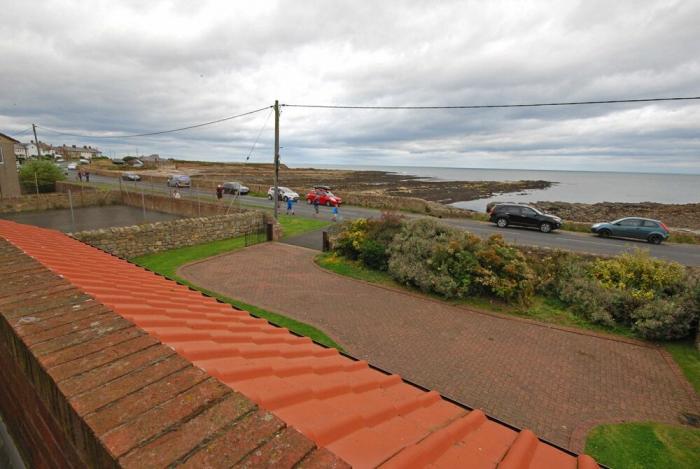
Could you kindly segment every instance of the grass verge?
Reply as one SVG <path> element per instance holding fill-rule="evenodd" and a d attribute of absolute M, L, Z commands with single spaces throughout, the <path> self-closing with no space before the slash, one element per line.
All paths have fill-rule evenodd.
<path fill-rule="evenodd" d="M 177 269 L 184 264 L 192 262 L 245 247 L 245 241 L 243 237 L 222 240 L 138 257 L 130 260 L 136 264 L 165 276 L 236 307 L 247 311 L 255 316 L 265 319 L 271 323 L 307 337 L 326 346 L 342 350 L 342 347 L 322 331 L 308 324 L 296 320 L 220 294 L 216 292 L 200 287 L 176 275 Z M 298 222 L 296 231 L 303 232 Z M 314 223 L 305 225 L 313 228 Z M 309 220 L 313 222 L 319 222 L 316 220 Z"/>
<path fill-rule="evenodd" d="M 688 380 L 693 386 L 696 392 L 700 394 L 700 352 L 691 341 L 684 341 L 680 342 L 669 342 L 663 345 L 672 356 L 681 369 Z"/>
<path fill-rule="evenodd" d="M 697 468 L 700 460 L 700 429 L 682 427 L 653 423 L 626 423 L 620 424 L 603 425 L 596 427 L 589 433 L 584 451 L 595 458 L 599 462 L 615 469 L 638 469 L 647 468 L 666 469 Z"/>

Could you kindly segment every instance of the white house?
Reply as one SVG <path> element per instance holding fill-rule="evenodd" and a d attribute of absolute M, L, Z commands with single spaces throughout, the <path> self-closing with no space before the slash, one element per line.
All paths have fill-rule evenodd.
<path fill-rule="evenodd" d="M 25 145 L 26 144 L 19 143 L 15 143 L 14 146 L 14 150 L 15 158 L 19 160 L 23 160 L 27 158 L 28 156 L 27 149 Z"/>

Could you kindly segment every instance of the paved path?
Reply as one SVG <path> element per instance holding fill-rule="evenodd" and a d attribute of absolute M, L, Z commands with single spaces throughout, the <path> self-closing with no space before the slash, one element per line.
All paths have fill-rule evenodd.
<path fill-rule="evenodd" d="M 600 255 L 614 255 L 637 248 L 648 249 L 653 256 L 692 266 L 700 266 L 700 246 L 696 245 L 665 243 L 658 245 L 651 245 L 642 241 L 615 239 L 603 239 L 588 233 L 579 233 L 560 231 L 544 234 L 536 230 L 524 228 L 515 228 L 499 229 L 494 224 L 467 219 L 442 219 L 447 223 L 475 234 L 481 237 L 486 237 L 499 233 L 508 241 L 516 244 L 546 247 Z M 380 210 L 344 205 L 340 210 L 342 219 L 371 218 L 381 216 Z M 239 199 L 242 206 L 254 208 L 273 209 L 273 202 L 265 198 L 244 196 Z M 139 191 L 142 187 L 148 190 L 170 191 L 164 184 L 156 185 L 140 183 L 124 183 L 129 190 Z M 309 206 L 302 200 L 296 206 L 296 211 L 299 216 L 313 217 L 313 207 Z M 181 191 L 183 197 L 192 197 L 213 196 L 212 192 L 192 189 L 186 189 Z M 93 176 L 90 181 L 118 185 L 118 179 L 102 176 Z M 332 215 L 329 207 L 320 207 L 320 218 L 330 221 Z M 404 213 L 406 217 L 414 218 L 422 215 Z"/>
<path fill-rule="evenodd" d="M 491 415 L 517 426 L 531 428 L 539 435 L 556 443 L 580 450 L 583 433 L 595 422 L 621 419 L 658 421 L 678 423 L 681 412 L 700 413 L 700 400 L 667 356 L 655 348 L 555 329 L 525 321 L 472 312 L 462 308 L 338 276 L 321 270 L 313 261 L 316 251 L 281 243 L 266 243 L 180 268 L 180 274 L 195 284 L 257 306 L 284 314 L 319 327 L 339 342 L 352 354 L 471 406 L 481 408 Z"/>

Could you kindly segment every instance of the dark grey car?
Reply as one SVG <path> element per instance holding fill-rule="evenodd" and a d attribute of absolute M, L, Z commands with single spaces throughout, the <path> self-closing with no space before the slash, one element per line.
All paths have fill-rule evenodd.
<path fill-rule="evenodd" d="M 654 244 L 659 244 L 668 238 L 670 234 L 668 229 L 661 221 L 643 218 L 629 217 L 610 222 L 596 223 L 591 228 L 592 232 L 602 237 L 616 237 L 631 238 L 645 240 Z"/>

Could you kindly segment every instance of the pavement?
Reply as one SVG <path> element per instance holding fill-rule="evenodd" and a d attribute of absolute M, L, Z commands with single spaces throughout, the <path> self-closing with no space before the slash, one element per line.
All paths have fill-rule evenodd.
<path fill-rule="evenodd" d="M 373 285 L 327 272 L 313 263 L 318 251 L 281 243 L 265 243 L 182 267 L 178 274 L 199 286 L 316 326 L 330 335 L 350 353 L 401 376 L 519 427 L 532 429 L 540 436 L 557 444 L 580 451 L 587 432 L 592 426 L 606 422 L 629 421 L 653 421 L 679 424 L 684 413 L 700 414 L 700 399 L 671 358 L 663 349 L 637 341 L 547 325 L 508 316 L 477 312 L 402 291 Z M 240 265 L 256 266 L 240 276 Z"/>
<path fill-rule="evenodd" d="M 566 250 L 583 253 L 608 256 L 615 255 L 638 248 L 648 250 L 652 256 L 662 259 L 672 261 L 691 266 L 700 266 L 700 245 L 666 243 L 659 245 L 651 245 L 642 241 L 602 238 L 586 233 L 559 231 L 545 234 L 533 229 L 509 227 L 504 229 L 498 228 L 494 224 L 467 219 L 442 219 L 442 221 L 458 228 L 466 230 L 482 237 L 500 234 L 508 241 L 515 244 Z M 341 206 L 340 211 L 340 220 L 381 217 L 381 210 L 351 206 Z M 239 198 L 241 206 L 272 210 L 273 202 L 261 197 L 243 196 Z M 160 191 L 167 193 L 171 190 L 164 185 L 156 185 L 143 182 L 122 183 L 126 189 L 138 191 L 142 189 Z M 298 216 L 314 217 L 313 207 L 308 205 L 303 200 L 294 207 Z M 213 192 L 193 189 L 185 189 L 180 192 L 185 197 L 213 197 Z M 92 176 L 90 181 L 119 186 L 119 179 L 102 176 Z M 320 207 L 320 217 L 329 220 L 333 217 L 328 207 Z M 412 218 L 422 217 L 422 215 L 406 213 L 405 217 Z"/>

